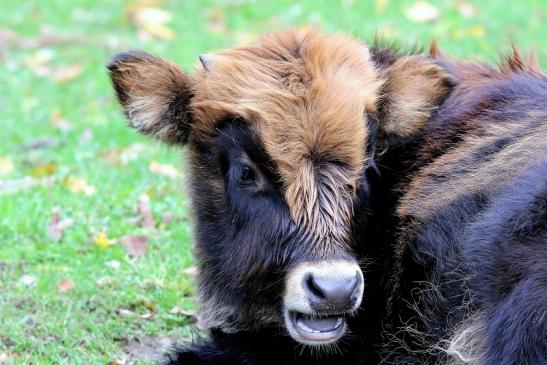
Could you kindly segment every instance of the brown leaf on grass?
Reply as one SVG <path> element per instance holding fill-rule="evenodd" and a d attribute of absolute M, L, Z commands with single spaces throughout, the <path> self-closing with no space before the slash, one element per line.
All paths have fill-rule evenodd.
<path fill-rule="evenodd" d="M 476 13 L 476 8 L 471 4 L 465 1 L 460 0 L 456 2 L 456 8 L 461 15 L 466 18 L 470 18 L 474 16 Z"/>
<path fill-rule="evenodd" d="M 207 19 L 210 31 L 220 34 L 225 35 L 229 32 L 225 22 L 224 12 L 218 7 L 215 7 L 210 9 L 207 13 Z"/>
<path fill-rule="evenodd" d="M 21 361 L 19 354 L 15 352 L 11 353 L 0 353 L 0 365 L 14 364 L 19 363 L 18 360 Z M 0 344 L 2 344 L 2 342 L 6 343 L 7 341 L 7 346 L 9 347 L 13 347 L 16 345 L 15 343 L 11 344 L 12 340 L 8 338 L 4 339 L 0 337 Z M 31 359 L 29 355 L 25 355 L 25 356 L 29 361 Z"/>
<path fill-rule="evenodd" d="M 122 345 L 122 348 L 125 353 L 139 360 L 146 361 L 156 361 L 160 360 L 164 353 L 172 346 L 173 342 L 169 337 L 146 337 L 129 341 Z"/>
<path fill-rule="evenodd" d="M 120 243 L 125 249 L 129 255 L 136 257 L 143 257 L 146 253 L 148 242 L 148 237 L 143 235 L 126 235 L 120 239 Z"/>
<path fill-rule="evenodd" d="M 198 271 L 197 267 L 193 266 L 192 266 L 183 270 L 183 273 L 191 277 L 196 277 L 198 273 Z"/>
<path fill-rule="evenodd" d="M 154 319 L 156 313 L 154 312 L 148 312 L 146 313 L 141 315 L 140 318 L 147 320 L 151 320 Z"/>
<path fill-rule="evenodd" d="M 181 314 L 181 315 L 193 318 L 197 320 L 197 311 L 193 310 L 186 310 L 178 306 L 174 306 L 176 307 L 171 308 L 169 312 L 171 314 Z"/>
<path fill-rule="evenodd" d="M 98 286 L 102 287 L 106 287 L 110 286 L 114 283 L 114 279 L 110 276 L 105 276 L 96 280 L 95 282 Z"/>
<path fill-rule="evenodd" d="M 81 134 L 79 140 L 80 138 L 80 141 L 85 143 L 89 142 L 93 140 L 93 132 L 90 128 L 86 128 Z"/>
<path fill-rule="evenodd" d="M 29 287 L 27 286 L 32 286 L 37 282 L 37 278 L 36 277 L 31 275 L 26 274 L 22 276 L 20 280 L 23 285 Z"/>
<path fill-rule="evenodd" d="M 6 176 L 12 173 L 15 169 L 15 167 L 10 157 L 8 156 L 2 156 L 4 157 L 0 157 L 0 177 L 2 176 Z"/>
<path fill-rule="evenodd" d="M 125 360 L 121 359 L 115 359 L 111 361 L 110 360 L 109 365 L 125 365 L 128 363 Z"/>
<path fill-rule="evenodd" d="M 242 32 L 237 32 L 235 35 L 235 43 L 238 47 L 242 47 L 251 45 L 255 43 L 256 43 L 260 36 L 256 33 Z"/>
<path fill-rule="evenodd" d="M 159 280 L 155 279 L 145 279 L 140 286 L 141 287 L 147 289 L 151 289 L 162 288 L 163 286 L 163 282 Z"/>
<path fill-rule="evenodd" d="M 89 196 L 96 194 L 97 191 L 95 187 L 87 183 L 87 181 L 82 178 L 72 176 L 68 176 L 63 180 L 63 184 L 72 192 L 78 194 L 83 194 Z"/>
<path fill-rule="evenodd" d="M 103 250 L 105 250 L 116 243 L 116 241 L 108 238 L 105 232 L 99 232 L 94 238 L 94 242 L 97 246 Z"/>
<path fill-rule="evenodd" d="M 75 64 L 67 65 L 57 68 L 53 76 L 54 79 L 57 83 L 62 84 L 70 81 L 78 77 L 82 72 L 83 68 L 82 64 Z"/>
<path fill-rule="evenodd" d="M 46 176 L 54 174 L 57 170 L 57 166 L 55 164 L 49 163 L 45 163 L 34 166 L 32 169 L 32 175 L 35 176 Z"/>
<path fill-rule="evenodd" d="M 173 213 L 171 212 L 166 212 L 162 214 L 162 222 L 166 224 L 168 224 L 172 223 L 173 219 Z"/>
<path fill-rule="evenodd" d="M 56 207 L 53 211 L 47 229 L 47 236 L 55 243 L 60 241 L 65 230 L 74 224 L 74 220 L 69 218 L 61 219 L 60 208 Z"/>
<path fill-rule="evenodd" d="M 62 131 L 66 131 L 72 128 L 71 124 L 64 118 L 64 117 L 62 112 L 58 109 L 57 109 L 52 112 L 52 113 L 50 117 L 50 124 L 55 128 Z"/>
<path fill-rule="evenodd" d="M 0 180 L 0 195 L 7 194 L 13 194 L 17 193 L 21 191 L 28 190 L 34 187 L 39 186 L 49 186 L 53 185 L 54 181 L 53 177 L 46 177 L 38 179 L 28 176 L 27 176 L 20 179 L 3 181 L 4 180 Z"/>
<path fill-rule="evenodd" d="M 41 48 L 51 46 L 56 46 L 70 44 L 83 44 L 90 43 L 89 38 L 84 36 L 71 34 L 72 35 L 59 34 L 52 29 L 44 25 L 40 30 L 40 34 L 35 37 L 23 37 L 8 29 L 0 29 L 0 52 L 2 49 L 17 48 L 27 49 L 34 48 Z"/>
<path fill-rule="evenodd" d="M 54 137 L 46 136 L 42 136 L 32 139 L 28 140 L 19 146 L 21 148 L 25 150 L 30 149 L 30 150 L 43 149 L 59 146 L 62 142 L 60 140 Z"/>
<path fill-rule="evenodd" d="M 107 266 L 112 269 L 117 270 L 121 267 L 121 263 L 119 261 L 115 260 L 111 260 L 107 262 L 106 265 Z"/>
<path fill-rule="evenodd" d="M 432 22 L 438 19 L 440 15 L 440 13 L 438 9 L 430 3 L 426 1 L 417 1 L 406 11 L 406 15 L 409 20 L 417 23 Z"/>
<path fill-rule="evenodd" d="M 127 309 L 120 309 L 116 311 L 117 314 L 123 317 L 131 317 L 135 315 L 136 314 L 132 311 Z"/>
<path fill-rule="evenodd" d="M 145 150 L 145 145 L 138 143 L 136 143 L 131 145 L 126 148 L 115 148 L 107 150 L 102 151 L 99 153 L 100 157 L 106 159 L 110 163 L 118 165 L 126 166 L 132 161 L 140 157 L 140 156 Z"/>
<path fill-rule="evenodd" d="M 374 3 L 374 7 L 377 13 L 383 13 L 386 9 L 389 4 L 389 0 L 375 0 Z"/>
<path fill-rule="evenodd" d="M 50 76 L 53 72 L 53 68 L 50 63 L 55 59 L 56 53 L 51 49 L 45 48 L 41 48 L 35 52 L 30 56 L 26 58 L 24 62 L 28 69 L 32 71 L 37 75 L 43 77 Z"/>
<path fill-rule="evenodd" d="M 175 38 L 175 32 L 167 25 L 172 19 L 171 13 L 153 5 L 158 5 L 157 2 L 145 1 L 142 1 L 130 4 L 125 7 L 125 11 L 131 23 L 141 31 L 153 37 L 166 40 L 171 40 Z"/>
<path fill-rule="evenodd" d="M 74 281 L 70 279 L 63 279 L 58 282 L 57 285 L 58 290 L 62 293 L 67 292 L 73 289 L 74 289 L 75 285 Z"/>
<path fill-rule="evenodd" d="M 139 198 L 139 214 L 140 222 L 142 227 L 147 228 L 153 229 L 155 226 L 154 220 L 152 214 L 150 207 L 150 200 L 148 195 L 142 194 Z"/>
<path fill-rule="evenodd" d="M 159 163 L 154 160 L 150 162 L 149 167 L 150 171 L 155 174 L 159 175 L 163 175 L 174 179 L 179 177 L 182 176 L 181 172 L 174 166 L 169 164 L 165 164 Z"/>

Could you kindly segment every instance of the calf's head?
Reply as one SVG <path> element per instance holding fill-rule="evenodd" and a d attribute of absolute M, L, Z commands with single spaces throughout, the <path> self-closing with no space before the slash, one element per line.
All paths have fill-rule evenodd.
<path fill-rule="evenodd" d="M 334 343 L 346 333 L 346 317 L 356 311 L 362 303 L 365 280 L 356 256 L 352 231 L 353 210 L 358 192 L 366 186 L 363 172 L 372 157 L 369 144 L 374 138 L 376 119 L 381 114 L 380 126 L 386 133 L 407 135 L 411 128 L 418 129 L 444 91 L 449 76 L 428 56 L 406 56 L 380 71 L 363 44 L 349 37 L 320 35 L 314 32 L 288 32 L 266 37 L 259 46 L 233 49 L 199 57 L 201 62 L 192 74 L 185 73 L 172 63 L 142 52 L 129 52 L 116 55 L 108 65 L 115 90 L 132 127 L 171 144 L 186 145 L 189 151 L 191 193 L 196 223 L 196 245 L 199 264 L 199 296 L 203 307 L 202 316 L 207 325 L 228 331 L 253 330 L 267 326 L 281 326 L 298 342 L 309 345 Z M 411 127 L 398 128 L 400 121 L 411 121 Z"/>

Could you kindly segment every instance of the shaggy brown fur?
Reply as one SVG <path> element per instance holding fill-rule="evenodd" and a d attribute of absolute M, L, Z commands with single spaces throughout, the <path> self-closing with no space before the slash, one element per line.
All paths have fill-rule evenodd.
<path fill-rule="evenodd" d="M 217 132 L 216 127 L 220 121 L 236 117 L 246 122 L 258 137 L 275 166 L 285 188 L 285 198 L 294 221 L 311 235 L 326 255 L 347 242 L 352 214 L 351 208 L 358 178 L 366 165 L 365 146 L 367 139 L 366 119 L 370 116 L 377 117 L 381 108 L 381 130 L 392 136 L 407 137 L 418 131 L 450 87 L 451 76 L 433 60 L 421 54 L 399 58 L 393 66 L 383 70 L 377 70 L 365 46 L 356 40 L 342 35 L 325 36 L 313 31 L 289 31 L 265 37 L 259 46 L 227 50 L 207 57 L 207 68 L 201 66 L 192 77 L 182 73 L 173 65 L 158 58 L 140 53 L 116 59 L 111 67 L 114 82 L 133 127 L 171 143 L 184 142 L 188 135 L 195 141 L 210 140 Z M 176 116 L 167 109 L 176 103 L 177 122 L 167 123 L 166 115 Z M 191 121 L 185 111 L 191 111 Z"/>

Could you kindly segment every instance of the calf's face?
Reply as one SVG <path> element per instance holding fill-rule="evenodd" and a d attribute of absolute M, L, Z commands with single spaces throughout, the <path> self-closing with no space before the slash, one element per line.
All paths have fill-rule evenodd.
<path fill-rule="evenodd" d="M 171 144 L 187 145 L 189 151 L 191 191 L 196 223 L 196 245 L 199 264 L 199 297 L 202 304 L 202 317 L 208 327 L 218 327 L 226 331 L 254 330 L 268 326 L 282 326 L 294 340 L 307 345 L 321 345 L 335 342 L 346 333 L 346 317 L 356 311 L 362 302 L 365 279 L 355 254 L 355 238 L 351 235 L 354 204 L 365 204 L 357 200 L 358 191 L 366 185 L 363 172 L 372 157 L 367 141 L 374 140 L 372 125 L 381 114 L 380 127 L 388 134 L 408 135 L 419 128 L 445 90 L 449 76 L 430 58 L 423 56 L 403 57 L 385 70 L 379 71 L 362 43 L 347 37 L 320 35 L 314 32 L 288 32 L 266 37 L 259 46 L 234 49 L 200 57 L 201 64 L 190 75 L 169 62 L 142 52 L 121 53 L 108 65 L 116 92 L 132 127 Z M 401 120 L 412 121 L 411 126 L 397 127 Z M 403 80 L 404 87 L 396 85 Z"/>

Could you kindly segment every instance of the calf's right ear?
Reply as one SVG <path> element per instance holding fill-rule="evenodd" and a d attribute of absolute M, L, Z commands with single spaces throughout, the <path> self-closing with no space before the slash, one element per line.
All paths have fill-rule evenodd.
<path fill-rule="evenodd" d="M 380 107 L 380 130 L 388 137 L 403 140 L 413 136 L 424 127 L 434 111 L 451 91 L 457 82 L 455 76 L 437 60 L 430 56 L 418 54 L 400 57 L 391 65 L 382 71 L 385 81 L 383 88 L 383 95 Z"/>
<path fill-rule="evenodd" d="M 131 51 L 117 54 L 111 59 L 107 66 L 110 72 L 110 76 L 119 101 L 129 121 L 129 125 L 144 134 L 150 135 L 170 144 L 183 144 L 188 141 L 191 123 L 191 115 L 189 111 L 189 106 L 192 96 L 190 77 L 174 64 L 163 59 L 140 51 Z"/>

